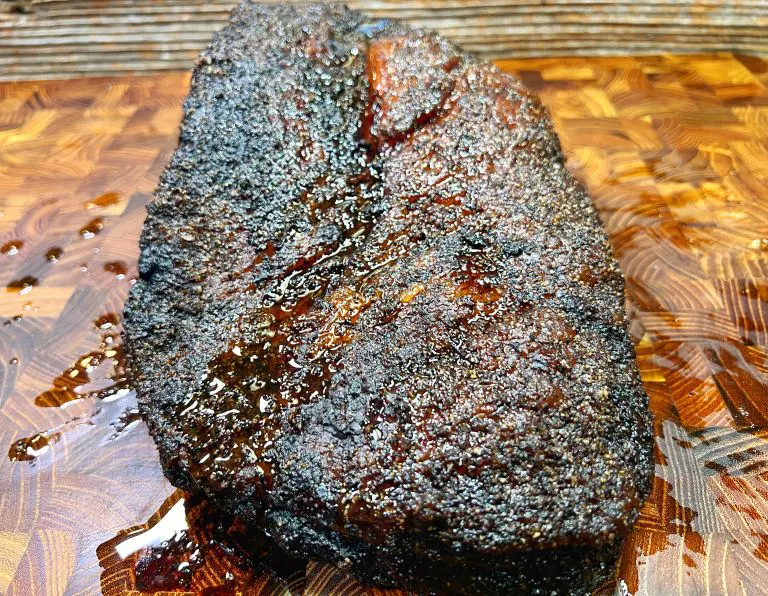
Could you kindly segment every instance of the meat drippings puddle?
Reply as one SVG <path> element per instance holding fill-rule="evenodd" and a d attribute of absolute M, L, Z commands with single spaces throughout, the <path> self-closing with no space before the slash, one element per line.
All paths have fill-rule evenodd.
<path fill-rule="evenodd" d="M 281 593 L 303 593 L 307 562 L 278 555 L 279 551 L 266 536 L 255 536 L 237 521 L 226 516 L 201 500 L 177 491 L 167 499 L 147 523 L 121 531 L 113 538 L 101 544 L 96 551 L 102 569 L 101 582 L 103 593 L 153 592 L 186 592 L 200 594 Z"/>
<path fill-rule="evenodd" d="M 71 402 L 91 398 L 110 401 L 122 397 L 128 393 L 128 382 L 123 349 L 120 341 L 119 316 L 113 312 L 95 320 L 94 325 L 101 335 L 101 339 L 97 349 L 81 356 L 57 378 L 52 383 L 52 387 L 35 398 L 35 405 L 42 407 L 67 407 Z"/>
<path fill-rule="evenodd" d="M 68 368 L 52 382 L 52 387 L 37 396 L 34 401 L 35 405 L 42 408 L 67 408 L 75 404 L 91 400 L 105 404 L 131 397 L 135 398 L 135 394 L 129 386 L 120 335 L 120 317 L 113 312 L 94 319 L 93 324 L 101 338 L 98 349 L 82 355 Z M 65 434 L 81 426 L 98 424 L 95 419 L 103 410 L 98 405 L 88 413 L 76 416 L 54 427 L 14 441 L 8 449 L 8 458 L 12 461 L 35 463 L 38 458 L 49 453 Z M 109 423 L 115 430 L 110 438 L 114 439 L 128 432 L 138 424 L 140 417 L 135 407 L 124 410 L 116 421 Z M 14 319 L 21 320 L 20 316 Z"/>
<path fill-rule="evenodd" d="M 24 245 L 24 242 L 20 240 L 11 240 L 0 246 L 0 254 L 10 257 L 19 254 Z"/>

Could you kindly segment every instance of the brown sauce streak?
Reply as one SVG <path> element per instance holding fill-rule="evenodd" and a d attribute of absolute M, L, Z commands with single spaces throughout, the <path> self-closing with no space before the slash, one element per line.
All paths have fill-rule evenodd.
<path fill-rule="evenodd" d="M 109 438 L 113 439 L 118 437 L 128 429 L 133 424 L 142 420 L 142 417 L 138 408 L 129 408 L 122 412 L 118 419 L 110 424 L 114 429 L 114 434 Z"/>
<path fill-rule="evenodd" d="M 127 273 L 127 267 L 125 263 L 121 261 L 115 261 L 104 264 L 104 270 L 115 275 L 119 279 L 124 279 Z"/>
<path fill-rule="evenodd" d="M 7 256 L 14 256 L 20 252 L 24 245 L 24 242 L 20 240 L 12 240 L 0 246 L 0 254 Z"/>
<path fill-rule="evenodd" d="M 474 256 L 467 255 L 460 258 L 461 265 L 459 270 L 454 272 L 452 277 L 457 284 L 454 294 L 456 298 L 468 297 L 477 304 L 491 303 L 499 300 L 504 294 L 503 288 L 499 285 L 497 275 L 497 268 L 491 260 L 482 257 L 482 255 Z"/>
<path fill-rule="evenodd" d="M 47 251 L 45 256 L 48 261 L 52 263 L 56 263 L 62 256 L 64 252 L 62 248 L 58 247 L 52 247 Z"/>
<path fill-rule="evenodd" d="M 38 457 L 39 453 L 30 453 L 30 451 L 37 452 L 55 443 L 60 438 L 60 433 L 50 433 L 42 432 L 29 437 L 20 439 L 14 442 L 9 449 L 8 456 L 11 461 L 33 461 Z"/>
<path fill-rule="evenodd" d="M 7 285 L 6 290 L 12 293 L 26 294 L 34 287 L 35 287 L 39 284 L 39 280 L 37 278 L 30 276 L 25 276 L 21 278 L 13 280 Z"/>
<path fill-rule="evenodd" d="M 95 320 L 94 324 L 101 332 L 101 339 L 98 349 L 82 355 L 58 377 L 53 380 L 51 388 L 38 395 L 33 402 L 39 407 L 59 407 L 71 401 L 89 398 L 104 399 L 128 387 L 128 381 L 124 354 L 120 339 L 119 330 L 112 329 L 120 322 L 119 316 L 113 312 Z"/>
<path fill-rule="evenodd" d="M 753 553 L 758 559 L 768 562 L 768 535 L 764 534 L 756 534 L 759 542 Z"/>
<path fill-rule="evenodd" d="M 104 218 L 95 218 L 83 227 L 79 232 L 83 239 L 89 239 L 93 238 L 97 235 L 103 230 L 104 226 Z"/>
<path fill-rule="evenodd" d="M 98 207 L 110 207 L 118 204 L 121 199 L 121 194 L 118 192 L 108 192 L 84 203 L 84 207 L 87 209 L 92 209 Z"/>

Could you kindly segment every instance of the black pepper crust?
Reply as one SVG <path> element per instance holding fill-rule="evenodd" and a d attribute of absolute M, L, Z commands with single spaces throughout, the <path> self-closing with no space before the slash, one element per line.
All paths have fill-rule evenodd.
<path fill-rule="evenodd" d="M 166 474 L 177 487 L 197 492 L 271 536 L 290 554 L 334 563 L 366 583 L 438 592 L 497 593 L 581 593 L 610 576 L 620 544 L 649 491 L 653 469 L 650 415 L 627 331 L 623 280 L 591 200 L 568 172 L 552 125 L 536 98 L 516 80 L 433 35 L 393 22 L 375 21 L 339 6 L 265 7 L 246 0 L 200 58 L 186 102 L 179 146 L 158 186 L 141 239 L 140 276 L 125 307 L 125 339 L 142 412 L 157 443 Z"/>

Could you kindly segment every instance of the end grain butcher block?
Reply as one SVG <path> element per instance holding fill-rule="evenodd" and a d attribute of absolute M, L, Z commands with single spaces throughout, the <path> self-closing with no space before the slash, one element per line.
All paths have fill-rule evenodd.
<path fill-rule="evenodd" d="M 189 596 L 217 591 L 265 595 L 292 593 L 383 596 L 405 593 L 365 588 L 333 565 L 302 561 L 265 572 L 262 557 L 245 558 L 211 533 L 216 527 L 194 498 L 175 490 L 163 476 L 154 443 L 137 417 L 135 393 L 126 389 L 120 359 L 117 315 L 137 274 L 138 240 L 148 200 L 177 145 L 181 104 L 190 84 L 188 73 L 0 84 L 0 284 L 9 290 L 0 292 L 0 443 L 9 455 L 0 460 L 0 591 L 9 596 L 53 593 L 123 595 L 161 590 Z M 497 63 L 537 92 L 552 115 L 571 170 L 585 182 L 599 211 L 627 281 L 630 330 L 654 420 L 656 473 L 652 493 L 624 544 L 617 575 L 621 592 L 641 596 L 673 593 L 760 594 L 768 583 L 768 399 L 768 313 L 765 300 L 768 275 L 768 62 L 752 56 L 708 55 L 512 60 Z M 169 529 L 179 535 L 182 550 L 151 547 Z M 609 583 L 601 596 L 615 592 Z"/>
<path fill-rule="evenodd" d="M 367 584 L 477 593 L 586 591 L 611 576 L 622 541 L 651 488 L 652 464 L 650 416 L 627 329 L 623 279 L 590 199 L 565 168 L 556 134 L 538 100 L 516 80 L 431 34 L 336 7 L 265 7 L 246 1 L 201 57 L 186 105 L 179 146 L 163 176 L 143 230 L 140 276 L 125 309 L 126 342 L 142 412 L 157 443 L 166 474 L 175 486 L 201 494 L 257 532 L 266 532 L 290 555 L 332 563 Z"/>

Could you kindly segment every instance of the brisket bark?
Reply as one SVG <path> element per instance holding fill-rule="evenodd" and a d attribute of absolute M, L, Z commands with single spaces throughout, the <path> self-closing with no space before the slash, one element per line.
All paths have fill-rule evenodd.
<path fill-rule="evenodd" d="M 244 2 L 200 58 L 185 107 L 179 146 L 160 182 L 141 237 L 140 275 L 125 309 L 126 343 L 142 410 L 170 481 L 183 489 L 198 492 L 260 531 L 266 530 L 286 552 L 336 564 L 366 583 L 441 592 L 508 593 L 542 592 L 571 593 L 590 589 L 611 575 L 621 540 L 648 494 L 653 469 L 649 412 L 627 330 L 623 280 L 591 200 L 568 172 L 552 125 L 537 99 L 516 80 L 434 35 L 393 22 L 376 21 L 338 6 L 280 7 Z"/>

